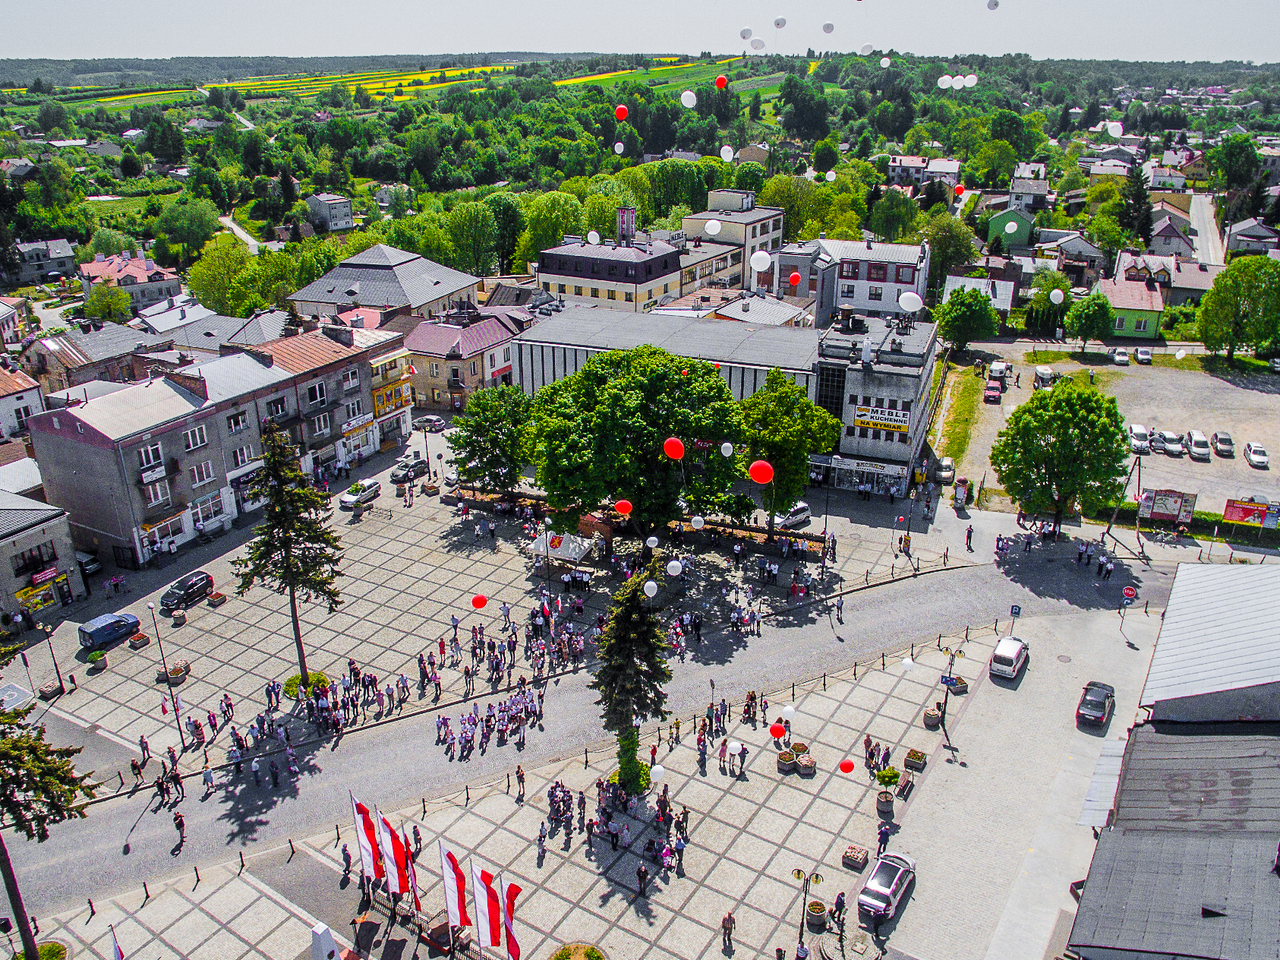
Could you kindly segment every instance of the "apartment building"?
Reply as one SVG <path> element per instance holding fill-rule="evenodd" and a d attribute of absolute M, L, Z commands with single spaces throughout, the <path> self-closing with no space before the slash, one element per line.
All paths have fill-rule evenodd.
<path fill-rule="evenodd" d="M 87 300 L 94 287 L 104 284 L 116 287 L 128 293 L 134 311 L 182 293 L 177 271 L 159 266 L 152 260 L 127 251 L 117 255 L 107 256 L 96 253 L 95 260 L 79 265 L 78 270 L 84 294 Z"/>
<path fill-rule="evenodd" d="M 742 263 L 742 288 L 772 287 L 773 279 L 772 269 L 759 274 L 748 266 L 752 254 L 758 250 L 764 250 L 772 255 L 783 246 L 784 211 L 780 208 L 758 206 L 754 191 L 719 189 L 708 191 L 707 210 L 682 218 L 682 232 L 687 237 L 731 246 L 729 263 L 732 267 Z"/>
<path fill-rule="evenodd" d="M 873 241 L 838 241 L 821 238 L 789 245 L 778 254 L 778 274 L 783 285 L 778 292 L 815 299 L 815 317 L 820 327 L 838 310 L 844 316 L 858 314 L 872 317 L 895 316 L 906 312 L 900 303 L 903 293 L 914 292 L 924 299 L 928 278 L 931 252 L 927 243 L 913 244 L 882 243 Z M 800 273 L 801 282 L 794 291 L 789 283 L 793 273 Z"/>
<path fill-rule="evenodd" d="M 336 194 L 323 193 L 310 196 L 306 199 L 310 221 L 318 228 L 331 232 L 354 229 L 354 223 L 351 202 L 348 198 Z"/>

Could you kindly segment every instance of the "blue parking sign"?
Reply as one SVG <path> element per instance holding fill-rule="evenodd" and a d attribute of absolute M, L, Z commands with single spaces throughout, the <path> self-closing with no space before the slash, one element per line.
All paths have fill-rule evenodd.
<path fill-rule="evenodd" d="M 1015 618 L 1019 617 L 1021 613 L 1021 609 L 1020 605 L 1011 605 L 1011 616 Z"/>

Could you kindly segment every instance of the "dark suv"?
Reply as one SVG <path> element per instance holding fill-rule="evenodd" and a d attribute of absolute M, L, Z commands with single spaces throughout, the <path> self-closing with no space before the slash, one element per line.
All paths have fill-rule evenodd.
<path fill-rule="evenodd" d="M 174 582 L 163 595 L 159 605 L 163 613 L 186 608 L 201 601 L 214 591 L 214 582 L 212 576 L 202 570 L 187 575 Z"/>

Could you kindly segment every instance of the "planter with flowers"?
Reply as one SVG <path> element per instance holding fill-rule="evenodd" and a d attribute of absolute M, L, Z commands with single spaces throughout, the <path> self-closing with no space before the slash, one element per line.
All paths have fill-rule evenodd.
<path fill-rule="evenodd" d="M 780 773 L 788 773 L 794 770 L 796 766 L 796 756 L 791 750 L 785 750 L 778 753 L 777 762 L 777 768 Z"/>
<path fill-rule="evenodd" d="M 797 772 L 803 776 L 813 776 L 816 772 L 816 760 L 810 755 L 806 753 L 797 756 L 795 760 L 795 765 Z"/>
<path fill-rule="evenodd" d="M 922 751 L 915 749 L 911 749 L 907 753 L 904 759 L 904 766 L 908 769 L 922 771 L 925 767 L 927 760 L 927 755 Z"/>

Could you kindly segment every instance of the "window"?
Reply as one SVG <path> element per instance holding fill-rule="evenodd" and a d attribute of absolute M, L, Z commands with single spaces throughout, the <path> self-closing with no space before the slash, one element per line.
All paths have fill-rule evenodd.
<path fill-rule="evenodd" d="M 883 287 L 879 286 L 870 286 L 868 296 L 869 300 L 875 301 L 879 301 L 883 299 Z"/>
<path fill-rule="evenodd" d="M 144 499 L 147 507 L 154 507 L 168 502 L 169 498 L 169 486 L 167 480 L 162 480 L 144 486 Z"/>
<path fill-rule="evenodd" d="M 266 409 L 268 416 L 278 419 L 286 416 L 288 411 L 287 406 L 287 399 L 284 397 L 277 397 L 267 402 Z"/>
<path fill-rule="evenodd" d="M 360 384 L 359 372 L 358 368 L 351 368 L 344 372 L 342 382 L 344 391 L 352 390 L 358 388 Z"/>
<path fill-rule="evenodd" d="M 206 429 L 204 425 L 199 425 L 184 433 L 183 437 L 185 450 L 189 451 L 194 450 L 207 444 Z"/>
<path fill-rule="evenodd" d="M 202 523 L 223 514 L 223 505 L 220 493 L 216 493 L 195 502 L 191 506 L 191 512 L 193 519 L 196 523 Z"/>
<path fill-rule="evenodd" d="M 152 527 L 146 534 L 146 539 L 153 545 L 165 540 L 181 536 L 184 532 L 183 519 L 180 515 Z"/>
<path fill-rule="evenodd" d="M 734 265 L 741 264 L 743 257 L 742 251 L 735 250 L 730 253 L 729 262 Z"/>
<path fill-rule="evenodd" d="M 857 428 L 850 426 L 846 426 L 846 436 L 851 437 L 855 436 L 857 432 Z"/>
<path fill-rule="evenodd" d="M 242 411 L 227 417 L 227 425 L 229 432 L 235 434 L 247 428 L 247 414 Z"/>
<path fill-rule="evenodd" d="M 454 366 L 450 368 L 450 380 L 454 381 L 461 382 L 461 375 L 459 367 Z"/>
<path fill-rule="evenodd" d="M 430 365 L 430 376 L 437 379 L 440 375 L 440 364 L 433 361 Z"/>
<path fill-rule="evenodd" d="M 774 231 L 780 231 L 782 228 L 782 218 L 778 217 L 773 220 L 772 227 Z"/>
<path fill-rule="evenodd" d="M 566 285 L 562 283 L 557 285 L 558 289 L 557 292 L 563 295 L 566 291 Z"/>
<path fill-rule="evenodd" d="M 353 420 L 360 416 L 363 412 L 361 399 L 359 398 L 346 404 L 346 417 L 348 421 Z"/>
<path fill-rule="evenodd" d="M 915 267 L 910 265 L 898 265 L 896 271 L 896 282 L 900 284 L 910 284 L 914 283 L 915 277 Z"/>
<path fill-rule="evenodd" d="M 868 265 L 868 272 L 867 279 L 873 281 L 884 281 L 887 277 L 887 264 L 877 264 L 873 263 Z"/>
<path fill-rule="evenodd" d="M 579 285 L 575 285 L 573 289 L 574 296 L 582 296 L 582 292 L 583 288 Z"/>
<path fill-rule="evenodd" d="M 145 469 L 160 463 L 162 459 L 162 448 L 161 444 L 157 442 L 140 448 L 138 452 L 141 467 Z"/>
<path fill-rule="evenodd" d="M 190 473 L 193 487 L 202 485 L 211 481 L 214 477 L 214 473 L 212 461 L 205 461 L 190 468 Z"/>
<path fill-rule="evenodd" d="M 1148 325 L 1149 321 L 1145 319 L 1140 319 L 1135 321 L 1135 332 L 1148 332 Z"/>
<path fill-rule="evenodd" d="M 326 436 L 330 432 L 331 426 L 330 416 L 327 412 L 313 419 L 312 423 L 313 429 L 313 434 L 318 437 Z"/>
<path fill-rule="evenodd" d="M 1116 317 L 1114 329 L 1118 331 L 1122 331 L 1125 327 L 1126 321 L 1124 317 Z"/>
<path fill-rule="evenodd" d="M 752 225 L 752 232 L 751 236 L 755 239 L 758 235 L 759 229 L 759 225 Z"/>
<path fill-rule="evenodd" d="M 231 459 L 234 468 L 239 468 L 245 466 L 254 459 L 252 446 L 247 445 L 232 451 Z"/>
<path fill-rule="evenodd" d="M 664 283 L 663 288 L 663 293 L 665 294 L 669 292 L 669 283 Z"/>
<path fill-rule="evenodd" d="M 859 278 L 860 262 L 842 261 L 840 267 L 840 277 L 843 279 L 851 279 L 855 280 Z"/>
<path fill-rule="evenodd" d="M 14 576 L 21 576 L 41 570 L 57 559 L 56 552 L 52 540 L 12 556 Z"/>
<path fill-rule="evenodd" d="M 634 302 L 634 293 L 628 290 L 625 294 L 625 302 L 629 303 Z"/>
<path fill-rule="evenodd" d="M 31 406 L 26 406 L 19 408 L 14 411 L 17 423 L 17 428 L 20 432 L 25 429 L 26 423 L 32 415 Z"/>
<path fill-rule="evenodd" d="M 600 295 L 599 292 L 599 288 L 594 288 L 590 288 L 590 295 L 592 298 L 599 299 Z"/>
<path fill-rule="evenodd" d="M 543 282 L 542 287 L 545 292 L 550 292 L 550 282 Z"/>
<path fill-rule="evenodd" d="M 505 347 L 503 353 L 503 357 L 504 363 L 511 362 L 511 351 L 510 347 Z"/>
<path fill-rule="evenodd" d="M 307 391 L 307 400 L 309 406 L 316 406 L 323 405 L 326 401 L 327 396 L 326 383 L 323 381 L 317 381 L 308 386 Z"/>
<path fill-rule="evenodd" d="M 906 444 L 910 442 L 910 436 L 908 432 L 897 432 L 897 439 L 899 443 Z"/>
<path fill-rule="evenodd" d="M 858 434 L 860 439 L 868 439 L 870 434 L 869 428 L 861 427 Z"/>
<path fill-rule="evenodd" d="M 609 300 L 616 300 L 616 291 L 611 289 L 606 291 L 608 301 Z"/>

